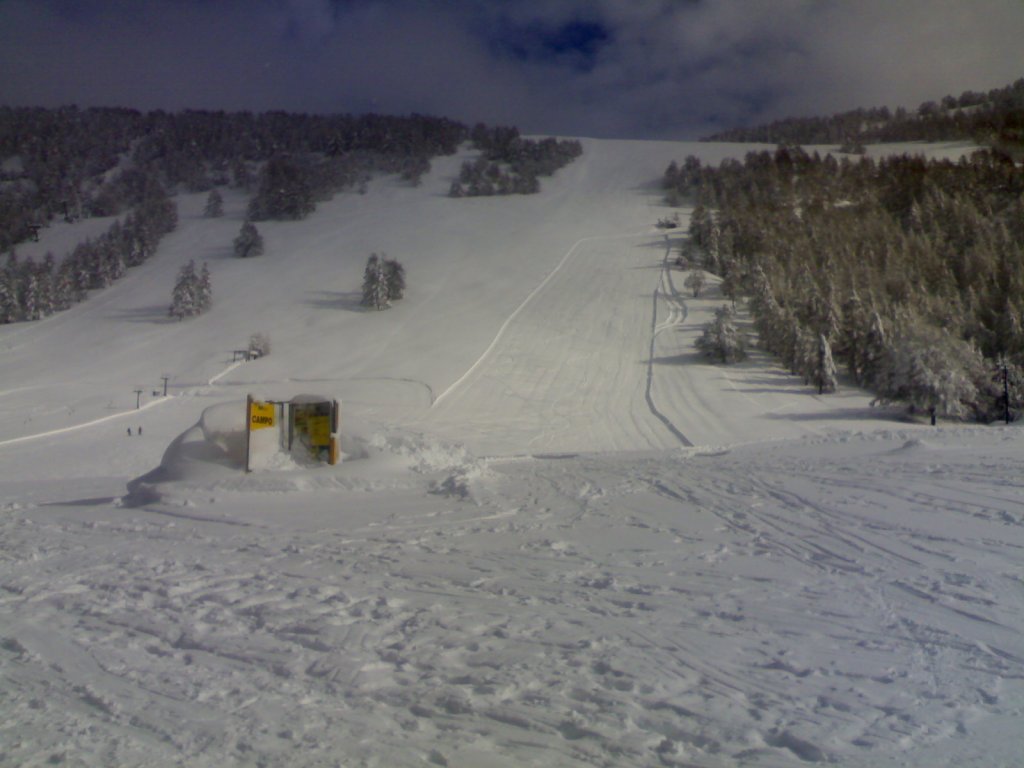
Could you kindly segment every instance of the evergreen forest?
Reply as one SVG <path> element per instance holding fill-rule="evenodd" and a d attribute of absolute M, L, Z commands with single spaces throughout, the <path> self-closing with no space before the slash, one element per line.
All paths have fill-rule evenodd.
<path fill-rule="evenodd" d="M 804 117 L 783 119 L 764 125 L 726 130 L 707 137 L 706 141 L 730 141 L 778 144 L 841 144 L 846 151 L 862 151 L 864 144 L 887 142 L 962 140 L 995 147 L 1019 154 L 1024 148 L 1024 77 L 1009 85 L 984 92 L 966 90 L 958 96 L 948 95 L 939 100 L 926 101 L 911 112 L 901 107 L 891 111 L 888 107 L 862 108 L 824 117 Z"/>
<path fill-rule="evenodd" d="M 711 169 L 692 156 L 668 167 L 663 180 L 670 200 L 694 203 L 686 249 L 708 270 L 721 276 L 725 295 L 746 297 L 762 345 L 809 382 L 821 382 L 823 360 L 836 357 L 857 383 L 875 393 L 879 402 L 905 402 L 913 409 L 953 417 L 986 420 L 1000 417 L 1019 402 L 1024 342 L 1024 169 L 998 149 L 982 149 L 956 162 L 905 155 L 878 159 L 812 155 L 797 146 L 780 146 L 774 151 L 749 152 L 743 162 L 732 160 Z"/>
<path fill-rule="evenodd" d="M 374 174 L 394 174 L 414 186 L 429 169 L 431 157 L 453 154 L 461 143 L 471 138 L 482 154 L 478 182 L 468 183 L 465 195 L 539 191 L 538 177 L 549 175 L 581 153 L 579 142 L 523 140 L 515 128 L 467 127 L 453 120 L 421 116 L 346 115 L 318 116 L 273 112 L 255 114 L 200 111 L 173 112 L 71 107 L 57 109 L 0 107 L 0 253 L 7 252 L 0 270 L 0 323 L 39 319 L 84 299 L 90 290 L 104 288 L 153 253 L 161 237 L 176 228 L 175 193 L 209 191 L 206 216 L 222 215 L 222 199 L 216 188 L 230 186 L 250 194 L 246 225 L 234 244 L 237 256 L 256 256 L 263 248 L 252 221 L 302 219 L 339 191 L 362 190 Z M 18 258 L 16 245 L 37 236 L 52 220 L 120 216 L 106 233 L 57 258 L 50 254 L 38 261 Z"/>

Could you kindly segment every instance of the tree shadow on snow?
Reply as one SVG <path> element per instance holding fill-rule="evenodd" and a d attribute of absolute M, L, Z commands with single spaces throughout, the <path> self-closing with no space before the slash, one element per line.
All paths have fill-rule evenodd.
<path fill-rule="evenodd" d="M 306 303 L 314 307 L 322 309 L 339 309 L 352 312 L 362 312 L 367 310 L 361 303 L 362 297 L 361 291 L 347 291 L 343 292 L 318 290 L 309 292 L 310 297 Z"/>
<path fill-rule="evenodd" d="M 858 421 L 867 419 L 874 420 L 891 420 L 895 422 L 903 422 L 907 421 L 905 410 L 897 408 L 865 406 L 861 407 L 845 407 L 826 410 L 815 413 L 787 413 L 786 411 L 764 414 L 765 418 L 788 421 L 823 421 L 846 420 Z M 824 403 L 830 395 L 822 395 L 821 398 Z M 817 396 L 816 390 L 812 393 Z"/>
<path fill-rule="evenodd" d="M 163 304 L 159 305 L 117 310 L 110 316 L 114 319 L 138 323 L 165 324 L 180 322 L 168 314 L 169 304 Z"/>
<path fill-rule="evenodd" d="M 667 244 L 664 236 L 659 236 L 639 244 L 633 247 L 656 249 L 663 252 L 668 247 L 676 247 L 682 236 L 676 229 L 666 231 L 670 241 Z"/>
<path fill-rule="evenodd" d="M 220 246 L 218 247 L 208 247 L 202 258 L 203 261 L 212 261 L 233 260 L 238 259 L 234 252 L 234 246 Z"/>
<path fill-rule="evenodd" d="M 683 365 L 702 364 L 715 365 L 699 351 L 694 351 L 674 355 L 654 357 L 642 362 L 645 365 L 652 363 L 658 365 L 671 365 L 676 366 Z"/>
<path fill-rule="evenodd" d="M 656 196 L 660 198 L 664 201 L 668 191 L 665 187 L 663 177 L 657 177 L 647 181 L 630 187 L 630 191 L 642 194 L 648 196 Z M 667 202 L 663 202 L 665 208 L 671 207 Z"/>

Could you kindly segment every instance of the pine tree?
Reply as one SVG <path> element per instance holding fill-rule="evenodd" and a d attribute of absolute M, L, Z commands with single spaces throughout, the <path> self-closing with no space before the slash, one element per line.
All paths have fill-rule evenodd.
<path fill-rule="evenodd" d="M 368 259 L 364 272 L 364 277 L 362 291 L 362 305 L 380 310 L 389 307 L 387 277 L 383 264 L 377 254 L 373 253 Z"/>
<path fill-rule="evenodd" d="M 16 284 L 7 270 L 0 270 L 0 324 L 6 324 L 16 322 L 20 316 L 20 308 L 17 296 Z"/>
<path fill-rule="evenodd" d="M 212 303 L 212 290 L 208 265 L 205 261 L 196 282 L 196 301 L 199 313 L 203 312 L 209 309 Z"/>
<path fill-rule="evenodd" d="M 223 216 L 224 212 L 223 207 L 223 198 L 217 189 L 212 189 L 207 198 L 204 210 L 204 216 L 207 218 L 217 218 Z"/>
<path fill-rule="evenodd" d="M 262 237 L 254 225 L 251 221 L 246 221 L 242 226 L 238 235 L 234 241 L 234 256 L 241 258 L 255 257 L 263 254 L 264 250 L 264 246 Z"/>
<path fill-rule="evenodd" d="M 384 258 L 383 263 L 388 299 L 391 300 L 399 300 L 403 298 L 406 285 L 405 280 L 405 271 L 403 266 L 396 260 Z"/>
<path fill-rule="evenodd" d="M 940 415 L 958 418 L 965 416 L 970 409 L 979 407 L 979 390 L 976 382 L 990 378 L 982 357 L 975 347 L 915 318 L 903 319 L 901 332 L 886 357 L 881 383 L 877 390 L 879 403 L 904 402 L 913 410 L 930 411 Z"/>
<path fill-rule="evenodd" d="M 695 344 L 706 357 L 725 363 L 732 363 L 740 361 L 746 358 L 747 343 L 744 334 L 736 327 L 734 311 L 727 304 L 716 310 L 714 320 L 705 326 L 701 337 L 696 340 Z"/>
<path fill-rule="evenodd" d="M 303 218 L 314 210 L 315 204 L 312 187 L 307 178 L 307 170 L 301 167 L 290 157 L 279 154 L 270 158 L 262 171 L 258 189 L 249 206 L 249 217 L 254 220 L 278 219 L 283 220 L 298 220 Z"/>
<path fill-rule="evenodd" d="M 21 317 L 25 320 L 39 320 L 42 316 L 39 305 L 39 282 L 37 270 L 33 260 L 30 256 L 22 266 L 22 273 L 20 279 L 20 291 Z"/>
<path fill-rule="evenodd" d="M 190 260 L 180 271 L 177 281 L 172 294 L 172 301 L 169 311 L 169 315 L 179 320 L 200 314 L 210 306 L 209 274 L 204 263 L 202 274 L 197 275 L 194 262 Z"/>
<path fill-rule="evenodd" d="M 837 386 L 837 372 L 828 340 L 824 334 L 819 334 L 817 356 L 813 373 L 813 381 L 817 386 L 819 394 L 836 392 Z"/>
<path fill-rule="evenodd" d="M 688 275 L 684 281 L 684 286 L 692 291 L 694 298 L 699 297 L 701 291 L 706 284 L 706 278 L 701 270 L 692 270 Z"/>
<path fill-rule="evenodd" d="M 78 300 L 74 289 L 73 276 L 74 262 L 70 259 L 64 259 L 57 268 L 53 280 L 52 300 L 55 311 L 61 311 L 68 308 Z"/>

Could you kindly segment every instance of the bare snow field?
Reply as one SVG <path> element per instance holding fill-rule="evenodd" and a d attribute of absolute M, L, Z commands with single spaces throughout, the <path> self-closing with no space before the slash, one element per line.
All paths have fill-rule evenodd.
<path fill-rule="evenodd" d="M 672 159 L 741 157 L 751 146 L 586 140 L 582 157 L 529 197 L 451 200 L 444 195 L 463 157 L 440 158 L 420 188 L 378 178 L 364 194 L 340 194 L 303 223 L 258 223 L 268 249 L 256 260 L 231 257 L 246 200 L 229 194 L 224 219 L 203 219 L 203 195 L 179 197 L 180 224 L 154 258 L 84 304 L 36 323 L 0 326 L 0 765 L 23 766 L 728 766 L 1016 766 L 1024 749 L 1024 491 L 1019 427 L 914 424 L 877 408 L 856 388 L 821 397 L 761 354 L 732 367 L 707 365 L 692 343 L 723 298 L 714 281 L 698 300 L 685 293 L 669 251 L 681 234 L 661 231 L 660 174 Z M 341 399 L 344 462 L 333 469 L 284 460 L 278 470 L 245 475 L 237 458 L 246 393 L 279 399 L 310 392 Z M 407 269 L 408 296 L 383 313 L 358 305 L 363 266 L 370 251 L 398 258 Z M 189 258 L 210 263 L 214 307 L 184 323 L 166 317 L 175 275 Z M 59 254 L 100 222 L 53 226 L 19 255 Z M 272 353 L 257 362 L 231 363 L 255 331 L 271 335 Z M 921 145 L 913 150 L 954 157 L 964 146 Z"/>

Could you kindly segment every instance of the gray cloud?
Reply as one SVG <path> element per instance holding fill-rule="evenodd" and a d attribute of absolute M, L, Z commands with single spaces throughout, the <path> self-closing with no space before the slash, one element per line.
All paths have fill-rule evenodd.
<path fill-rule="evenodd" d="M 4 0 L 0 5 L 0 103 L 16 105 L 121 105 L 139 108 L 282 109 L 316 112 L 421 112 L 518 126 L 527 131 L 599 136 L 688 137 L 717 128 L 795 115 L 824 114 L 860 106 L 909 106 L 950 93 L 998 87 L 1024 75 L 1019 39 L 1024 38 L 1024 3 L 1012 0 L 647 0 L 157 0 Z"/>

